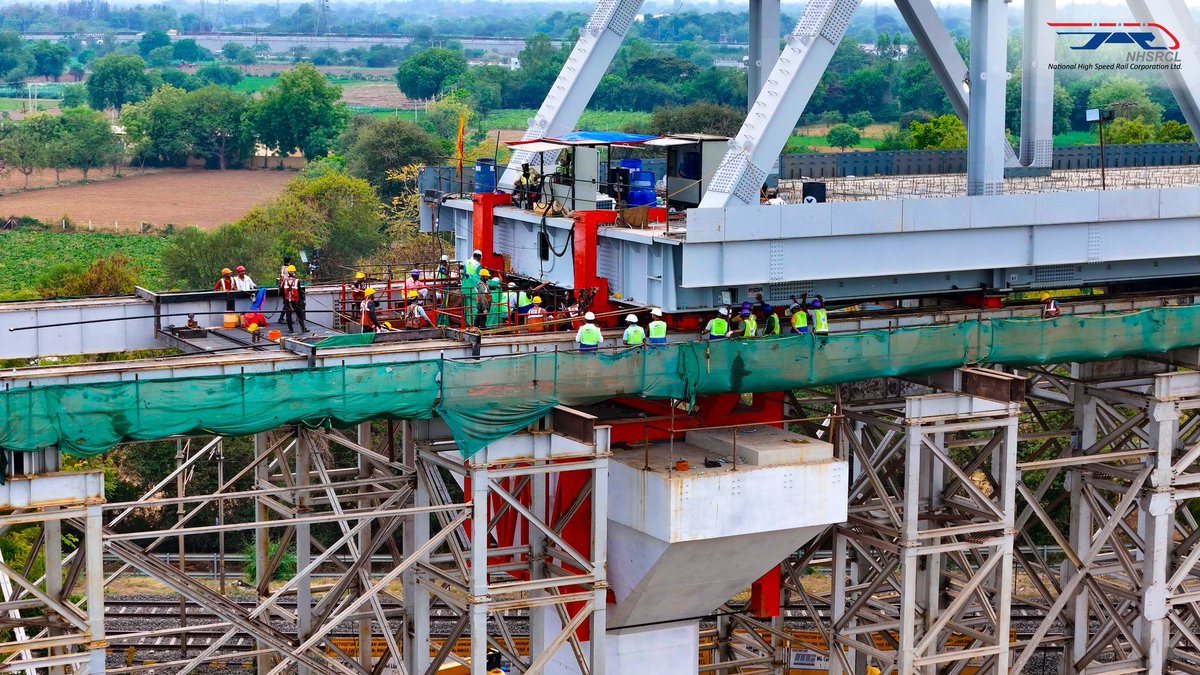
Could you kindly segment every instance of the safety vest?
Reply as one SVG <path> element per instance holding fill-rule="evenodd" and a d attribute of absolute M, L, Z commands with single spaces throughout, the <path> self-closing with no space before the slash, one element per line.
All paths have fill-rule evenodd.
<path fill-rule="evenodd" d="M 539 305 L 533 305 L 528 311 L 526 317 L 526 321 L 531 332 L 543 332 L 544 328 L 543 323 L 546 317 L 546 310 Z"/>
<path fill-rule="evenodd" d="M 766 322 L 764 332 L 764 336 L 776 335 L 780 335 L 780 324 L 779 317 L 773 313 L 768 313 L 766 317 Z"/>
<path fill-rule="evenodd" d="M 748 316 L 743 319 L 743 333 L 742 337 L 756 337 L 757 329 L 757 320 L 752 316 Z"/>
<path fill-rule="evenodd" d="M 637 325 L 632 325 L 627 327 L 624 333 L 623 338 L 625 344 L 633 346 L 642 345 L 645 340 L 645 332 L 643 328 Z"/>
<path fill-rule="evenodd" d="M 527 307 L 532 304 L 531 299 L 525 291 L 519 291 L 517 297 L 517 306 L 518 310 Z"/>
<path fill-rule="evenodd" d="M 798 330 L 800 329 L 807 329 L 808 325 L 808 316 L 805 310 L 795 311 L 791 317 L 791 327 Z"/>
<path fill-rule="evenodd" d="M 283 296 L 286 301 L 297 302 L 299 299 L 299 281 L 294 277 L 288 277 L 283 280 L 282 284 Z"/>
<path fill-rule="evenodd" d="M 214 290 L 229 291 L 236 290 L 236 282 L 231 278 L 221 277 L 214 287 Z"/>
<path fill-rule="evenodd" d="M 648 327 L 648 336 L 651 344 L 660 344 L 666 342 L 667 328 L 666 322 L 661 320 L 655 320 L 650 323 Z"/>
<path fill-rule="evenodd" d="M 728 324 L 726 320 L 722 318 L 714 318 L 709 321 L 705 329 L 709 332 L 709 339 L 724 339 L 728 332 Z"/>
<path fill-rule="evenodd" d="M 813 313 L 814 331 L 817 333 L 828 333 L 829 329 L 827 311 L 823 308 L 812 309 Z"/>
<path fill-rule="evenodd" d="M 467 276 L 476 277 L 478 276 L 482 266 L 480 262 L 473 259 L 467 260 L 464 264 L 464 268 Z"/>
<path fill-rule="evenodd" d="M 590 323 L 585 323 L 579 330 L 577 334 L 577 339 L 581 347 L 589 348 L 593 348 L 597 347 L 602 339 L 602 333 L 598 327 Z"/>
<path fill-rule="evenodd" d="M 366 327 L 375 326 L 371 319 L 370 315 L 372 300 L 370 299 L 365 299 L 361 305 L 361 313 L 360 322 L 362 326 Z"/>

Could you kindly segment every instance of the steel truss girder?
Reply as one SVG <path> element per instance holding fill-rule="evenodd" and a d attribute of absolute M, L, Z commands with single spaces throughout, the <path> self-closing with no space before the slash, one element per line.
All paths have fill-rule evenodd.
<path fill-rule="evenodd" d="M 1200 140 L 1200 71 L 1197 67 L 1197 60 L 1200 56 L 1200 30 L 1185 0 L 1127 0 L 1127 4 L 1137 20 L 1143 23 L 1155 23 L 1169 27 L 1179 40 L 1178 63 L 1183 66 L 1179 70 L 1163 70 L 1163 75 L 1172 91 L 1195 138 Z"/>
<path fill-rule="evenodd" d="M 701 208 L 719 208 L 739 204 L 757 204 L 761 186 L 815 89 L 861 0 L 812 0 L 806 6 L 803 16 L 786 40 L 786 44 L 730 147 L 701 202 Z"/>
<path fill-rule="evenodd" d="M 525 140 L 562 135 L 573 130 L 615 55 L 643 3 L 643 0 L 600 0 L 537 113 L 531 120 L 524 136 Z M 498 185 L 502 190 L 511 191 L 523 163 L 530 162 L 533 155 L 525 151 L 515 151 Z M 546 159 L 553 165 L 557 153 L 547 153 Z"/>

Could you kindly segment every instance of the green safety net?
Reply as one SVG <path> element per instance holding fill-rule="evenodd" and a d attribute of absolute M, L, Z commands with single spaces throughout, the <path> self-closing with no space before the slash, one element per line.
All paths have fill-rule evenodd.
<path fill-rule="evenodd" d="M 314 344 L 315 348 L 332 348 L 361 346 L 373 344 L 376 334 L 372 332 L 341 335 L 334 335 Z"/>
<path fill-rule="evenodd" d="M 619 396 L 688 400 L 710 394 L 769 392 L 887 376 L 912 375 L 976 363 L 1023 365 L 1104 359 L 1200 345 L 1200 305 L 1053 319 L 972 320 L 954 324 L 820 336 L 807 335 L 750 340 L 703 341 L 590 353 L 566 350 L 464 360 L 436 360 L 293 370 L 256 374 L 34 387 L 0 393 L 0 448 L 28 452 L 53 445 L 75 455 L 96 455 L 123 441 L 157 439 L 177 434 L 202 433 L 246 435 L 290 424 L 347 426 L 375 418 L 420 419 L 436 413 L 448 424 L 464 457 L 535 422 L 556 405 L 583 405 Z"/>

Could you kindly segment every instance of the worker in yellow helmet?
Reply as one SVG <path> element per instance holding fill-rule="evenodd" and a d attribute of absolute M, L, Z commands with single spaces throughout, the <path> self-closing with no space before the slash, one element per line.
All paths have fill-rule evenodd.
<path fill-rule="evenodd" d="M 283 308 L 282 315 L 289 328 L 289 333 L 294 333 L 292 314 L 298 319 L 302 332 L 306 332 L 304 305 L 304 292 L 296 275 L 296 266 L 288 265 L 285 269 L 285 275 L 280 284 L 280 291 L 283 301 Z"/>
<path fill-rule="evenodd" d="M 373 299 L 376 292 L 375 288 L 368 287 L 364 292 L 365 297 L 360 307 L 360 320 L 361 332 L 366 333 L 374 333 L 380 324 L 377 315 L 378 303 Z"/>
<path fill-rule="evenodd" d="M 545 323 L 548 315 L 545 309 L 542 305 L 543 302 L 541 296 L 534 296 L 528 309 L 525 314 L 525 319 L 530 332 L 542 333 L 545 329 Z"/>
<path fill-rule="evenodd" d="M 434 323 L 430 318 L 424 306 L 428 297 L 429 292 L 427 288 L 423 288 L 419 290 L 409 290 L 406 294 L 407 304 L 405 312 L 406 323 L 406 327 L 412 329 L 419 328 L 425 325 L 431 328 L 435 327 Z"/>
<path fill-rule="evenodd" d="M 487 327 L 487 322 L 491 307 L 491 303 L 490 290 L 488 284 L 491 275 L 489 270 L 485 268 L 480 268 L 478 275 L 478 280 L 474 288 L 474 292 L 475 314 L 473 318 L 473 325 L 477 328 L 482 329 Z"/>
<path fill-rule="evenodd" d="M 1043 305 L 1042 310 L 1042 318 L 1045 319 L 1055 318 L 1061 316 L 1061 312 L 1057 300 L 1051 297 L 1049 293 L 1043 292 L 1040 297 L 1040 299 Z"/>

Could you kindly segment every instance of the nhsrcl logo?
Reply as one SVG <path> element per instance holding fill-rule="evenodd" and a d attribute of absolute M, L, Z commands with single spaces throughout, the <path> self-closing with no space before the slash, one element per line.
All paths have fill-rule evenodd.
<path fill-rule="evenodd" d="M 1104 23 L 1082 22 L 1049 22 L 1049 26 L 1056 29 L 1058 36 L 1080 36 L 1080 44 L 1071 45 L 1071 50 L 1096 50 L 1103 45 L 1134 45 L 1144 51 L 1174 51 L 1179 49 L 1181 43 L 1170 30 L 1158 23 L 1116 22 Z"/>

